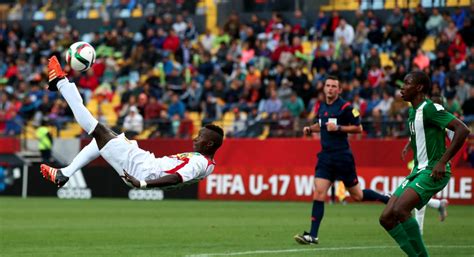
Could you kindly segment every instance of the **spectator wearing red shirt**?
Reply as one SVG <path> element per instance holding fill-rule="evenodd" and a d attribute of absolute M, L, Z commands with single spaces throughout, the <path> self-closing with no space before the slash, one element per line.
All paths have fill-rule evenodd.
<path fill-rule="evenodd" d="M 150 96 L 149 102 L 146 104 L 144 112 L 144 116 L 145 122 L 161 118 L 161 113 L 164 109 L 163 105 L 159 102 L 155 96 Z"/>
<path fill-rule="evenodd" d="M 80 79 L 78 84 L 81 89 L 81 90 L 84 95 L 85 99 L 85 103 L 88 103 L 92 95 L 95 90 L 99 85 L 99 79 L 95 74 L 93 69 L 89 69 L 84 76 L 83 74 Z"/>
<path fill-rule="evenodd" d="M 276 63 L 279 61 L 280 57 L 283 52 L 290 52 L 291 49 L 288 47 L 284 40 L 280 40 L 278 45 L 277 47 L 271 55 L 271 60 Z"/>
<path fill-rule="evenodd" d="M 175 31 L 171 29 L 163 44 L 163 49 L 166 50 L 170 51 L 174 53 L 179 49 L 180 45 L 180 40 Z"/>
<path fill-rule="evenodd" d="M 452 58 L 457 66 L 461 64 L 465 61 L 466 57 L 466 45 L 460 34 L 458 33 L 455 37 L 453 41 L 450 45 L 448 50 L 448 54 L 450 58 Z M 461 67 L 457 67 L 458 70 Z"/>

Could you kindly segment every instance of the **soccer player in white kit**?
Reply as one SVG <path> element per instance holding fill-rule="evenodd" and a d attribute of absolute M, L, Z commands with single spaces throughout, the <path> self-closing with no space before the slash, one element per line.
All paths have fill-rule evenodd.
<path fill-rule="evenodd" d="M 222 144 L 223 140 L 223 130 L 218 126 L 211 124 L 205 126 L 200 130 L 198 135 L 193 141 L 194 152 L 190 152 L 157 158 L 153 154 L 138 147 L 136 141 L 130 141 L 123 134 L 118 135 L 97 121 L 83 104 L 82 99 L 74 83 L 68 81 L 56 57 L 54 55 L 48 62 L 49 76 L 49 85 L 48 89 L 54 91 L 59 90 L 72 110 L 77 122 L 89 134 L 95 138 L 85 147 L 81 151 L 67 167 L 59 169 L 42 164 L 41 169 L 43 177 L 61 187 L 66 184 L 70 177 L 77 171 L 101 155 L 116 171 L 129 186 L 141 188 L 147 188 L 158 187 L 164 189 L 174 189 L 188 184 L 195 183 L 211 174 L 215 168 L 214 155 Z"/>

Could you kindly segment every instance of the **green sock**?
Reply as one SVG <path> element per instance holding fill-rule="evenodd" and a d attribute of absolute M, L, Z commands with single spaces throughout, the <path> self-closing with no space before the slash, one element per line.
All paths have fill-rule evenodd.
<path fill-rule="evenodd" d="M 401 224 L 403 227 L 405 231 L 408 236 L 408 239 L 411 244 L 415 250 L 417 252 L 418 256 L 427 257 L 429 256 L 424 244 L 423 241 L 420 231 L 419 226 L 415 218 L 412 217 L 407 220 Z"/>
<path fill-rule="evenodd" d="M 400 223 L 398 225 L 389 231 L 388 232 L 392 238 L 396 241 L 402 250 L 410 257 L 416 257 L 417 255 L 415 250 L 412 245 L 408 240 L 408 236 L 403 227 Z"/>

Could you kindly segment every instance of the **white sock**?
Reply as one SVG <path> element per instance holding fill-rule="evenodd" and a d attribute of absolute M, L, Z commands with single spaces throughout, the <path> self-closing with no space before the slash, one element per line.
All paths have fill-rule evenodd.
<path fill-rule="evenodd" d="M 428 203 L 427 204 L 429 207 L 437 209 L 440 207 L 441 201 L 437 199 L 432 199 L 434 198 L 430 199 Z"/>
<path fill-rule="evenodd" d="M 100 154 L 98 146 L 95 139 L 93 139 L 88 145 L 84 147 L 67 167 L 61 168 L 62 173 L 67 177 L 71 177 L 75 172 L 79 170 L 90 162 L 94 160 L 100 156 Z"/>
<path fill-rule="evenodd" d="M 415 213 L 416 219 L 420 229 L 420 233 L 423 234 L 423 229 L 424 219 L 426 207 L 425 205 L 423 208 L 419 210 L 415 208 Z"/>
<path fill-rule="evenodd" d="M 75 118 L 81 127 L 89 134 L 93 132 L 98 123 L 98 122 L 84 105 L 83 100 L 75 84 L 68 81 L 68 79 L 64 78 L 57 83 L 57 86 L 60 92 L 70 107 L 73 113 Z"/>

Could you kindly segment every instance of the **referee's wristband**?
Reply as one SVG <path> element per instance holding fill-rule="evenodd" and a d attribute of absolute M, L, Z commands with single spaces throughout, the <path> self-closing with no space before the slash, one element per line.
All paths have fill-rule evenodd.
<path fill-rule="evenodd" d="M 145 180 L 140 180 L 140 188 L 143 189 L 147 187 L 147 184 Z"/>
<path fill-rule="evenodd" d="M 337 131 L 341 132 L 342 130 L 341 126 L 339 124 L 337 127 Z"/>

